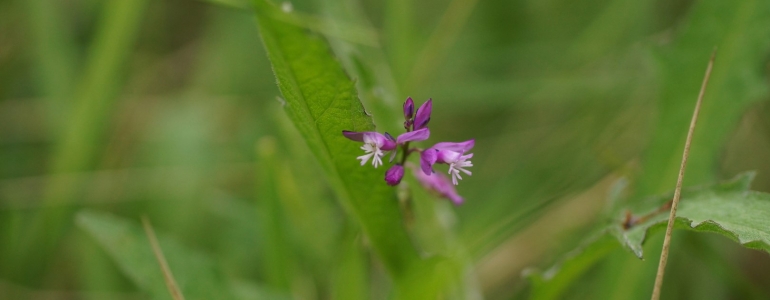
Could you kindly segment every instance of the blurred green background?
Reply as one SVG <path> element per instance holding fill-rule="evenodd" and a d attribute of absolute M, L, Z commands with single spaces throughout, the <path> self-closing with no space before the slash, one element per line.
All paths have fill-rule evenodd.
<path fill-rule="evenodd" d="M 389 299 L 392 284 L 355 223 L 337 203 L 316 161 L 282 109 L 280 96 L 248 1 L 232 0 L 0 0 L 0 299 L 155 299 L 121 255 L 131 255 L 130 240 L 108 241 L 97 233 L 115 222 L 137 227 L 140 216 L 147 215 L 169 246 L 164 249 L 168 257 L 191 257 L 188 275 L 200 271 L 190 265 L 216 269 L 215 285 L 200 285 L 202 299 L 226 299 L 214 289 L 226 286 L 236 298 L 279 299 Z M 558 0 L 427 0 L 299 0 L 290 3 L 299 23 L 312 33 L 325 35 L 358 85 L 363 103 L 381 128 L 398 133 L 398 123 L 380 123 L 401 111 L 386 111 L 410 96 L 419 104 L 432 97 L 431 141 L 459 141 L 476 138 L 473 173 L 457 187 L 467 202 L 459 207 L 438 199 L 433 208 L 468 258 L 470 291 L 456 298 L 521 299 L 529 296 L 530 285 L 521 272 L 530 267 L 544 269 L 581 243 L 597 225 L 623 217 L 605 213 L 609 190 L 621 179 L 630 184 L 623 194 L 628 201 L 672 191 L 692 109 L 711 50 L 718 46 L 717 60 L 694 141 L 685 186 L 708 184 L 751 169 L 759 172 L 751 188 L 770 192 L 770 2 L 763 0 L 718 1 Z M 670 299 L 770 299 L 770 258 L 766 253 L 745 249 L 722 236 L 676 231 L 663 296 Z M 601 258 L 561 296 L 578 299 L 645 299 L 652 289 L 662 235 L 657 234 L 647 246 L 644 262 L 618 248 Z M 409 231 L 424 240 L 439 239 L 408 215 L 421 207 L 403 207 Z M 103 223 L 89 223 L 88 215 L 109 216 Z"/>

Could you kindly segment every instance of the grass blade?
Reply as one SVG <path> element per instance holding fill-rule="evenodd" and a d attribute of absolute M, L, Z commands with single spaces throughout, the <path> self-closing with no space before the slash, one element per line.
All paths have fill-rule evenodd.
<path fill-rule="evenodd" d="M 143 216 L 142 221 L 143 227 L 154 253 L 163 273 L 166 285 L 173 299 L 178 300 L 183 300 L 185 299 L 175 280 L 171 270 L 159 245 L 157 238 L 150 222 L 147 216 Z"/>

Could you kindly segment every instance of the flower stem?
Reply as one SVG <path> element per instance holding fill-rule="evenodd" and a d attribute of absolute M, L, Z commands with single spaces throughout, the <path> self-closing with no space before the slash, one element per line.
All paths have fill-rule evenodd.
<path fill-rule="evenodd" d="M 413 151 L 409 151 L 409 146 L 410 142 L 406 142 L 403 146 L 402 144 L 402 158 L 400 162 L 400 165 L 404 165 L 409 154 Z"/>
<path fill-rule="evenodd" d="M 680 198 L 684 173 L 686 166 L 693 134 L 697 120 L 705 90 L 711 74 L 716 53 L 716 49 L 714 49 L 707 67 L 705 75 L 692 117 L 686 141 L 673 199 L 671 203 L 671 208 L 662 250 L 651 300 L 658 300 L 660 297 L 661 288 L 668 256 L 671 238 L 676 215 L 677 208 Z"/>

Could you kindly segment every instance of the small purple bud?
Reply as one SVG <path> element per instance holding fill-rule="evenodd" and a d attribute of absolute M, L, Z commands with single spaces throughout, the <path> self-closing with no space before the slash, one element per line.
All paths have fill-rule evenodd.
<path fill-rule="evenodd" d="M 407 122 L 413 118 L 414 114 L 414 103 L 411 97 L 408 97 L 403 106 L 404 115 L 405 119 Z"/>
<path fill-rule="evenodd" d="M 430 121 L 430 117 L 432 109 L 432 99 L 430 99 L 424 103 L 418 108 L 414 121 L 414 130 L 418 130 L 426 127 Z"/>
<path fill-rule="evenodd" d="M 404 168 L 402 165 L 396 164 L 386 171 L 385 178 L 385 180 L 389 186 L 395 186 L 399 184 L 404 175 Z"/>

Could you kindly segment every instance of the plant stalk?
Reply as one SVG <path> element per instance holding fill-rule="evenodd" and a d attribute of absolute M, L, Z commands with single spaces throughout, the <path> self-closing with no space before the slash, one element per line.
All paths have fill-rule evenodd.
<path fill-rule="evenodd" d="M 691 121 L 685 144 L 684 150 L 673 199 L 671 203 L 671 208 L 660 259 L 657 272 L 653 291 L 651 299 L 656 300 L 660 299 L 660 293 L 668 257 L 672 233 L 676 215 L 677 208 L 680 198 L 683 179 L 693 135 L 701 105 L 714 63 L 716 52 L 715 48 L 710 58 L 698 97 Z"/>

